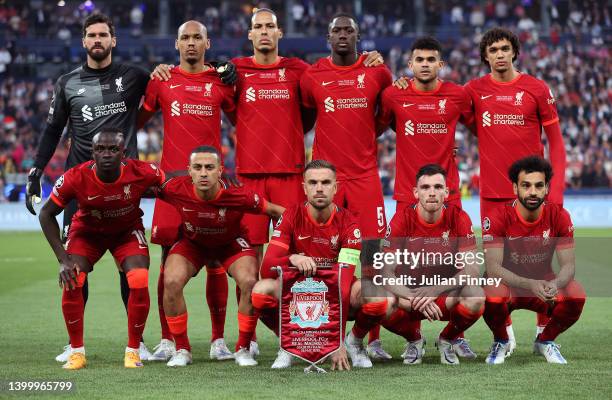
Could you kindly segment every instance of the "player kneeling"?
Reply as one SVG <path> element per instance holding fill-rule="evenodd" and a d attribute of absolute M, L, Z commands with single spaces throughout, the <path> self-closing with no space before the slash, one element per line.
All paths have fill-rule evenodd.
<path fill-rule="evenodd" d="M 244 213 L 259 213 L 279 218 L 284 208 L 268 202 L 258 195 L 242 187 L 228 187 L 220 179 L 222 171 L 220 155 L 214 147 L 203 146 L 192 150 L 188 167 L 189 175 L 170 179 L 161 188 L 157 196 L 175 207 L 181 216 L 181 239 L 170 248 L 164 271 L 164 287 L 163 304 L 167 322 L 176 344 L 176 352 L 166 365 L 171 366 L 185 366 L 192 362 L 191 348 L 187 334 L 188 314 L 182 290 L 189 280 L 196 275 L 205 264 L 209 268 L 223 268 L 235 281 L 240 290 L 238 309 L 239 338 L 235 349 L 234 360 L 241 366 L 255 366 L 257 362 L 249 351 L 249 346 L 256 327 L 257 320 L 251 300 L 251 291 L 258 278 L 258 269 L 255 252 L 244 238 L 240 222 Z"/>
<path fill-rule="evenodd" d="M 387 329 L 407 339 L 406 349 L 402 355 L 405 365 L 420 364 L 424 353 L 425 340 L 420 333 L 421 319 L 450 321 L 440 334 L 437 343 L 442 364 L 458 365 L 460 356 L 473 359 L 477 355 L 472 352 L 462 334 L 481 317 L 484 307 L 484 290 L 479 286 L 470 284 L 470 278 L 480 275 L 475 252 L 476 244 L 471 221 L 466 212 L 453 205 L 444 205 L 449 193 L 446 183 L 446 172 L 440 165 L 431 164 L 421 167 L 417 174 L 414 195 L 418 202 L 415 206 L 405 208 L 394 216 L 389 226 L 386 243 L 387 251 L 421 256 L 421 260 L 411 264 L 391 264 L 383 267 L 382 273 L 386 278 L 409 277 L 408 286 L 403 283 L 384 286 L 398 297 L 397 309 L 381 324 Z"/>
<path fill-rule="evenodd" d="M 63 368 L 72 370 L 85 368 L 86 362 L 83 334 L 84 301 L 82 287 L 88 273 L 107 250 L 111 252 L 118 265 L 126 274 L 130 291 L 127 305 L 128 323 L 128 343 L 123 361 L 126 368 L 138 368 L 143 366 L 139 354 L 139 345 L 149 310 L 148 276 L 149 254 L 141 218 L 142 212 L 139 207 L 141 197 L 149 188 L 161 185 L 165 179 L 163 172 L 153 165 L 135 160 L 125 159 L 124 135 L 116 129 L 104 129 L 93 137 L 93 161 L 88 161 L 69 170 L 57 180 L 50 198 L 42 208 L 39 219 L 44 233 L 60 264 L 59 281 L 62 292 L 62 309 L 71 344 L 71 352 Z M 62 244 L 56 217 L 72 199 L 77 199 L 79 208 L 72 221 L 65 250 Z"/>
<path fill-rule="evenodd" d="M 574 279 L 575 269 L 575 260 L 573 234 L 574 228 L 569 214 L 562 206 L 544 201 L 549 189 L 550 181 L 553 173 L 551 165 L 543 158 L 532 156 L 516 161 L 508 170 L 517 199 L 483 222 L 483 239 L 486 252 L 486 271 L 489 276 L 502 279 L 500 285 L 486 288 L 486 305 L 484 318 L 494 335 L 494 341 L 490 352 L 486 359 L 487 364 L 500 364 L 504 362 L 509 347 L 505 321 L 512 311 L 518 309 L 526 309 L 551 316 L 550 320 L 534 342 L 534 353 L 543 355 L 549 363 L 567 364 L 554 340 L 578 320 L 584 305 L 586 296 L 583 287 Z M 556 274 L 552 268 L 552 258 L 556 251 L 560 271 Z"/>
<path fill-rule="evenodd" d="M 343 310 L 342 315 L 353 314 L 356 325 L 345 339 L 346 352 L 343 347 L 332 355 L 332 369 L 344 370 L 350 369 L 346 353 L 350 355 L 354 367 L 370 368 L 372 364 L 362 343 L 363 338 L 372 327 L 379 323 L 387 312 L 387 298 L 365 298 L 361 296 L 361 283 L 354 275 L 355 266 L 358 262 L 361 245 L 361 236 L 356 217 L 347 210 L 336 205 L 332 201 L 337 190 L 335 167 L 325 160 L 314 160 L 305 167 L 304 178 L 304 190 L 307 197 L 307 203 L 293 206 L 287 209 L 275 227 L 261 267 L 261 275 L 263 279 L 256 284 L 253 290 L 253 304 L 258 310 L 264 323 L 278 334 L 278 295 L 280 282 L 276 279 L 278 275 L 271 268 L 277 266 L 294 266 L 307 277 L 315 276 L 318 267 L 339 268 L 339 264 L 349 265 L 349 271 L 341 274 L 341 285 Z M 281 349 L 272 369 L 291 367 L 293 357 Z M 346 319 L 343 323 L 343 332 Z"/>

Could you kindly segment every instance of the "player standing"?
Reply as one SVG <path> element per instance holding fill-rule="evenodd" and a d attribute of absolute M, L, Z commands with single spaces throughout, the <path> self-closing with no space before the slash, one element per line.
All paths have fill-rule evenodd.
<path fill-rule="evenodd" d="M 93 269 L 94 265 L 108 249 L 114 257 L 118 266 L 126 275 L 130 293 L 127 304 L 128 324 L 128 344 L 125 351 L 124 364 L 126 368 L 138 368 L 143 366 L 139 353 L 139 345 L 149 310 L 148 276 L 149 254 L 141 218 L 142 212 L 139 207 L 141 197 L 149 188 L 161 185 L 165 179 L 163 172 L 152 164 L 124 158 L 125 150 L 123 134 L 116 129 L 103 128 L 92 140 L 93 160 L 71 168 L 57 180 L 50 198 L 40 212 L 40 223 L 46 237 L 60 264 L 59 280 L 62 290 L 62 309 L 71 344 L 71 351 L 63 369 L 80 369 L 86 366 L 85 350 L 83 341 L 84 313 L 84 303 L 83 286 L 87 276 Z M 79 208 L 73 219 L 64 250 L 56 218 L 72 200 L 77 200 Z"/>
<path fill-rule="evenodd" d="M 338 263 L 345 263 L 350 266 L 349 273 L 342 273 L 341 287 L 344 311 L 342 315 L 349 316 L 349 307 L 355 318 L 355 325 L 345 340 L 346 349 L 351 357 L 354 367 L 368 368 L 373 367 L 360 340 L 354 337 L 362 337 L 383 318 L 387 310 L 387 298 L 366 298 L 361 296 L 361 285 L 354 275 L 356 260 L 358 261 L 361 247 L 361 234 L 355 216 L 349 211 L 336 205 L 333 200 L 337 191 L 336 170 L 332 164 L 323 160 L 313 160 L 305 167 L 303 188 L 307 198 L 307 203 L 295 205 L 287 209 L 276 226 L 262 264 L 261 273 L 263 279 L 257 283 L 253 291 L 253 305 L 264 313 L 271 309 L 276 316 L 276 324 L 278 328 L 278 301 L 277 296 L 279 285 L 276 273 L 270 268 L 280 265 L 293 265 L 307 276 L 313 276 L 316 272 L 317 267 L 329 267 L 338 268 Z M 332 369 L 350 369 L 343 349 L 332 356 Z M 287 368 L 292 364 L 292 355 L 280 350 L 272 369 Z M 343 321 L 343 333 L 346 321 Z"/>
<path fill-rule="evenodd" d="M 110 18 L 101 14 L 93 14 L 84 21 L 82 43 L 87 53 L 87 60 L 85 64 L 59 78 L 56 83 L 48 115 L 47 124 L 39 143 L 33 167 L 29 173 L 26 191 L 26 205 L 29 211 L 34 214 L 33 202 L 40 202 L 41 194 L 41 177 L 46 166 L 53 155 L 66 125 L 71 139 L 71 145 L 65 167 L 65 171 L 92 158 L 92 138 L 103 127 L 115 127 L 124 132 L 128 158 L 137 158 L 136 125 L 139 104 L 149 79 L 147 71 L 131 64 L 112 62 L 112 50 L 116 45 L 116 40 L 114 26 Z M 76 201 L 66 204 L 63 216 L 63 241 L 68 237 L 72 217 L 77 209 Z M 121 294 L 127 312 L 130 289 L 125 273 L 120 271 Z M 57 362 L 66 362 L 71 351 L 70 345 L 66 345 L 63 353 L 56 357 Z M 141 342 L 141 359 L 148 359 L 149 351 Z M 85 304 L 88 297 L 88 283 L 86 279 L 82 289 Z"/>
<path fill-rule="evenodd" d="M 391 72 L 383 65 L 372 67 L 364 67 L 365 56 L 357 54 L 357 43 L 359 39 L 359 30 L 355 19 L 348 15 L 340 15 L 332 19 L 329 25 L 327 38 L 331 48 L 331 56 L 320 60 L 307 70 L 300 82 L 301 93 L 304 106 L 314 109 L 317 117 L 312 159 L 325 159 L 335 165 L 338 171 L 338 192 L 334 200 L 339 205 L 347 208 L 358 217 L 360 228 L 365 238 L 383 238 L 386 230 L 386 223 L 383 194 L 377 167 L 377 129 L 375 117 L 380 104 L 381 92 L 391 84 Z M 370 338 L 370 354 L 380 359 L 390 359 L 389 355 L 384 351 L 378 338 L 378 329 Z"/>
<path fill-rule="evenodd" d="M 449 321 L 437 340 L 438 347 L 442 364 L 458 365 L 459 361 L 458 355 L 468 358 L 477 357 L 467 346 L 462 334 L 479 319 L 484 310 L 484 292 L 481 287 L 462 283 L 460 275 L 479 276 L 479 266 L 474 262 L 464 262 L 472 257 L 466 254 L 476 252 L 476 242 L 471 220 L 466 212 L 452 204 L 445 204 L 450 192 L 446 184 L 446 171 L 438 164 L 429 164 L 422 167 L 417 171 L 413 193 L 417 203 L 396 213 L 390 222 L 388 234 L 389 246 L 392 250 L 407 250 L 411 253 L 418 253 L 432 255 L 453 253 L 456 257 L 451 265 L 437 261 L 423 262 L 416 266 L 410 265 L 410 274 L 416 278 L 417 286 L 423 277 L 457 278 L 456 285 L 439 285 L 421 286 L 413 289 L 389 287 L 392 292 L 399 296 L 399 307 L 382 325 L 391 331 L 401 335 L 407 340 L 406 349 L 403 355 L 405 365 L 421 364 L 424 351 L 425 342 L 420 333 L 420 319 L 440 319 Z M 395 276 L 394 271 L 389 270 L 389 275 Z"/>
<path fill-rule="evenodd" d="M 513 65 L 520 53 L 520 43 L 518 37 L 510 31 L 502 28 L 494 28 L 484 34 L 480 43 L 480 56 L 483 63 L 489 66 L 491 72 L 485 76 L 471 80 L 465 87 L 473 102 L 479 150 L 481 176 L 480 180 L 481 218 L 483 227 L 490 225 L 490 216 L 495 209 L 503 209 L 505 204 L 515 198 L 511 184 L 506 174 L 511 164 L 518 159 L 531 155 L 544 155 L 544 148 L 541 139 L 543 128 L 549 143 L 549 157 L 556 173 L 550 184 L 549 202 L 563 205 L 566 155 L 553 93 L 543 81 L 517 70 Z M 537 334 L 543 330 L 548 318 L 538 313 Z M 516 345 L 510 319 L 509 321 L 510 349 L 511 353 Z"/>
<path fill-rule="evenodd" d="M 569 213 L 559 204 L 545 202 L 553 173 L 550 163 L 540 157 L 530 156 L 514 162 L 508 172 L 515 195 L 515 200 L 492 212 L 488 226 L 483 228 L 486 268 L 488 276 L 502 278 L 500 287 L 487 287 L 484 318 L 494 335 L 493 345 L 486 360 L 487 364 L 500 364 L 504 362 L 509 345 L 509 338 L 504 325 L 512 310 L 527 309 L 550 316 L 550 320 L 534 341 L 534 353 L 543 355 L 549 363 L 567 364 L 554 340 L 580 318 L 586 295 L 581 285 L 575 279 L 575 255 L 573 235 L 574 228 Z M 559 270 L 556 274 L 552 268 L 552 258 L 556 251 Z"/>
<path fill-rule="evenodd" d="M 211 47 L 206 27 L 198 21 L 187 21 L 178 28 L 175 46 L 179 53 L 180 63 L 168 81 L 152 79 L 148 85 L 139 122 L 140 126 L 161 108 L 164 124 L 164 144 L 162 149 L 161 168 L 166 172 L 185 171 L 185 161 L 189 156 L 191 150 L 200 145 L 212 146 L 220 152 L 221 148 L 221 110 L 231 121 L 235 120 L 234 89 L 230 86 L 223 84 L 215 68 L 205 62 L 205 53 Z M 167 361 L 173 354 L 175 347 L 164 313 L 163 300 L 164 264 L 171 246 L 179 239 L 181 217 L 174 207 L 161 199 L 157 199 L 153 217 L 151 241 L 162 246 L 162 258 L 158 283 L 158 304 L 159 316 L 162 329 L 162 339 L 150 359 L 158 361 Z M 206 295 L 212 322 L 212 332 L 210 358 L 220 360 L 232 359 L 232 354 L 224 342 L 224 330 L 228 288 L 224 269 L 207 266 Z"/>
<path fill-rule="evenodd" d="M 240 290 L 238 313 L 239 337 L 233 359 L 241 366 L 258 365 L 249 349 L 252 337 L 255 331 L 257 320 L 251 301 L 251 291 L 258 278 L 258 266 L 253 249 L 244 238 L 241 220 L 244 212 L 263 213 L 279 218 L 284 208 L 268 202 L 257 194 L 243 187 L 226 187 L 220 178 L 222 172 L 221 157 L 217 149 L 210 146 L 200 146 L 192 151 L 189 162 L 189 176 L 176 177 L 165 183 L 158 196 L 175 207 L 181 216 L 181 239 L 173 245 L 169 252 L 165 266 L 164 281 L 164 310 L 169 327 L 176 343 L 176 352 L 168 362 L 167 366 L 185 366 L 191 363 L 192 357 L 187 331 L 188 314 L 182 290 L 189 280 L 196 275 L 203 266 L 222 268 L 234 278 Z"/>

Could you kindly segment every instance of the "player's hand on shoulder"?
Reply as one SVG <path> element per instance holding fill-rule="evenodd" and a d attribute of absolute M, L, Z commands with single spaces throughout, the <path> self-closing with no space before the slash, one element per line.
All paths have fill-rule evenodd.
<path fill-rule="evenodd" d="M 401 76 L 403 77 L 400 77 L 393 82 L 393 86 L 397 88 L 397 89 L 404 90 L 408 88 L 409 86 L 409 78 L 405 76 Z"/>
<path fill-rule="evenodd" d="M 384 64 L 384 59 L 382 55 L 382 54 L 375 50 L 370 52 L 364 51 L 363 54 L 368 56 L 365 58 L 364 62 L 364 66 L 369 67 L 373 67 L 378 66 Z"/>
<path fill-rule="evenodd" d="M 43 170 L 38 168 L 32 168 L 28 175 L 26 189 L 26 206 L 28 210 L 31 214 L 36 215 L 36 211 L 34 209 L 34 203 L 39 204 L 42 199 L 42 190 L 41 179 L 43 174 Z"/>
<path fill-rule="evenodd" d="M 339 370 L 337 371 L 349 370 L 351 369 L 350 364 L 347 356 L 346 349 L 342 344 L 338 351 L 337 351 L 331 355 L 331 370 Z"/>
<path fill-rule="evenodd" d="M 155 69 L 151 72 L 150 77 L 152 79 L 156 79 L 162 81 L 168 81 L 171 77 L 171 71 L 173 67 L 174 69 L 174 65 L 164 64 L 160 64 L 155 67 Z"/>
<path fill-rule="evenodd" d="M 235 84 L 238 78 L 237 71 L 235 64 L 230 61 L 224 62 L 213 62 L 215 61 L 209 63 L 215 69 L 223 83 L 227 85 L 232 86 Z"/>
<path fill-rule="evenodd" d="M 289 257 L 290 263 L 296 267 L 303 275 L 307 277 L 311 277 L 315 275 L 317 267 L 316 264 L 312 258 L 299 254 L 294 254 Z"/>
<path fill-rule="evenodd" d="M 77 263 L 72 259 L 70 255 L 67 255 L 66 259 L 60 260 L 59 277 L 59 286 L 66 289 L 71 290 L 77 287 L 77 279 L 79 271 L 79 267 Z"/>

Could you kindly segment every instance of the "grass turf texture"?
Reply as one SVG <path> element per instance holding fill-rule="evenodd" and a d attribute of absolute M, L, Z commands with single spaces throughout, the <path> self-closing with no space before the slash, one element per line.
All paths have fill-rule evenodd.
<path fill-rule="evenodd" d="M 335 399 L 376 398 L 383 399 L 482 398 L 493 399 L 612 398 L 612 347 L 605 345 L 612 334 L 611 298 L 589 298 L 579 323 L 558 339 L 569 366 L 548 365 L 543 358 L 532 355 L 535 315 L 527 310 L 512 313 L 518 348 L 503 366 L 488 366 L 483 363 L 493 338 L 482 319 L 465 334 L 480 357 L 473 361 L 462 361 L 460 366 L 442 366 L 433 343 L 444 323 L 423 323 L 423 333 L 429 342 L 423 365 L 410 367 L 402 364 L 399 356 L 403 350 L 404 340 L 382 329 L 384 348 L 395 357 L 390 363 L 375 364 L 374 369 L 316 375 L 303 375 L 303 363 L 288 370 L 274 371 L 269 368 L 275 357 L 278 346 L 276 338 L 261 324 L 257 327 L 261 353 L 258 368 L 240 368 L 231 361 L 215 362 L 208 360 L 210 324 L 204 293 L 204 272 L 186 287 L 186 298 L 190 315 L 189 330 L 195 364 L 183 369 L 170 369 L 163 363 L 146 363 L 143 370 L 127 370 L 123 368 L 123 353 L 127 339 L 126 317 L 119 291 L 118 277 L 114 263 L 108 254 L 99 262 L 90 278 L 90 296 L 86 311 L 85 340 L 89 367 L 79 371 L 65 371 L 53 360 L 66 342 L 67 335 L 61 313 L 60 291 L 57 285 L 57 263 L 41 233 L 0 233 L 0 312 L 2 323 L 2 351 L 0 357 L 0 380 L 72 380 L 77 388 L 73 393 L 54 396 L 67 397 L 149 399 L 153 398 L 270 399 L 308 399 L 331 398 Z M 158 246 L 151 246 L 152 265 L 150 277 L 151 309 L 144 338 L 150 349 L 159 341 L 159 326 L 155 291 L 160 253 Z M 226 339 L 231 349 L 237 338 L 236 307 L 231 278 L 226 328 Z M 610 246 L 604 247 L 599 240 L 592 248 L 581 248 L 580 252 L 606 265 Z M 576 231 L 576 236 L 611 238 L 607 243 L 612 245 L 612 230 L 583 230 Z"/>

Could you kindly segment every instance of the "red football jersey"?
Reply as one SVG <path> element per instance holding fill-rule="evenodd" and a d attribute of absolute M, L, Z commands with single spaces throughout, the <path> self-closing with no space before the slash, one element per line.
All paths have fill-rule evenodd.
<path fill-rule="evenodd" d="M 232 87 L 222 83 L 216 71 L 212 68 L 200 73 L 191 74 L 178 67 L 173 69 L 171 79 L 165 82 L 155 79 L 150 80 L 146 90 L 143 108 L 149 111 L 155 111 L 161 109 L 164 122 L 164 138 L 161 162 L 161 168 L 167 171 L 183 170 L 187 169 L 189 155 L 194 148 L 205 145 L 212 146 L 221 151 L 221 111 L 232 112 L 235 108 L 233 97 L 235 92 Z"/>
<path fill-rule="evenodd" d="M 243 187 L 227 187 L 223 184 L 222 188 L 214 199 L 206 201 L 198 197 L 190 176 L 182 176 L 168 180 L 163 186 L 159 194 L 160 198 L 174 206 L 181 216 L 181 235 L 191 240 L 204 248 L 212 248 L 228 244 L 240 237 L 244 237 L 245 233 L 242 228 L 240 222 L 244 213 L 262 213 L 265 207 L 265 200 L 257 194 Z"/>
<path fill-rule="evenodd" d="M 65 172 L 56 182 L 50 197 L 58 206 L 65 207 L 71 200 L 76 199 L 78 203 L 78 210 L 72 219 L 71 230 L 78 229 L 87 232 L 110 234 L 122 232 L 137 224 L 141 224 L 141 217 L 143 213 L 139 207 L 143 193 L 151 187 L 161 185 L 165 179 L 164 172 L 153 164 L 131 159 L 122 160 L 120 177 L 114 182 L 110 183 L 103 182 L 97 177 L 95 161 L 88 161 L 72 168 Z"/>
<path fill-rule="evenodd" d="M 493 213 L 490 218 L 483 218 L 483 243 L 485 248 L 492 247 L 504 247 L 503 266 L 513 272 L 522 276 L 542 279 L 553 274 L 552 261 L 555 249 L 570 248 L 574 246 L 573 236 L 574 228 L 570 215 L 562 206 L 551 203 L 544 203 L 542 212 L 537 220 L 532 222 L 525 221 L 516 209 L 518 200 L 506 204 L 504 209 Z"/>
<path fill-rule="evenodd" d="M 389 225 L 385 245 L 393 251 L 397 249 L 415 254 L 420 253 L 422 257 L 417 265 L 404 265 L 397 273 L 412 273 L 416 276 L 423 274 L 422 268 L 427 268 L 427 275 L 437 275 L 447 277 L 453 277 L 458 271 L 456 264 L 448 265 L 448 254 L 456 254 L 460 252 L 472 251 L 476 250 L 476 241 L 470 217 L 465 211 L 454 205 L 443 205 L 442 215 L 437 222 L 430 224 L 423 220 L 418 211 L 418 204 L 413 206 L 406 207 L 403 213 L 395 214 Z"/>
<path fill-rule="evenodd" d="M 269 245 L 275 244 L 288 250 L 289 254 L 303 254 L 314 259 L 318 266 L 333 266 L 337 264 L 339 252 L 341 248 L 361 249 L 361 236 L 356 217 L 346 209 L 336 206 L 326 224 L 321 224 L 312 219 L 308 211 L 309 203 L 302 203 L 287 208 L 275 226 Z"/>
<path fill-rule="evenodd" d="M 316 108 L 317 116 L 315 135 L 313 147 L 313 159 L 324 159 L 334 164 L 337 169 L 339 179 L 354 179 L 378 174 L 377 165 L 377 151 L 375 125 L 375 117 L 382 91 L 392 83 L 391 73 L 386 66 L 366 67 L 362 64 L 366 57 L 363 54 L 355 64 L 345 67 L 334 65 L 329 57 L 321 59 L 305 72 L 300 82 L 302 101 L 307 108 Z"/>
<path fill-rule="evenodd" d="M 258 173 L 302 173 L 305 162 L 304 135 L 300 107 L 299 82 L 301 75 L 310 66 L 300 59 L 279 57 L 278 61 L 271 65 L 257 64 L 252 57 L 242 57 L 231 60 L 237 66 L 238 78 L 236 89 L 237 119 L 236 130 L 236 169 L 239 174 Z"/>
<path fill-rule="evenodd" d="M 447 172 L 447 184 L 450 193 L 449 200 L 460 198 L 458 169 L 453 155 L 455 143 L 455 132 L 457 121 L 470 125 L 473 118 L 471 99 L 462 87 L 450 82 L 440 82 L 433 91 L 425 92 L 417 90 L 412 80 L 410 86 L 405 91 L 391 86 L 383 90 L 380 120 L 386 125 L 395 119 L 396 143 L 396 172 L 394 194 L 394 199 L 401 201 L 414 201 L 413 189 L 416 185 L 415 177 L 420 167 L 433 163 L 441 165 Z"/>
<path fill-rule="evenodd" d="M 465 87 L 473 102 L 479 149 L 481 182 L 481 196 L 489 198 L 515 198 L 512 185 L 508 177 L 508 169 L 514 161 L 532 155 L 543 156 L 544 151 L 541 139 L 542 127 L 558 122 L 558 117 L 553 94 L 544 82 L 526 74 L 521 74 L 511 82 L 503 83 L 493 80 L 490 73 L 467 83 Z"/>

